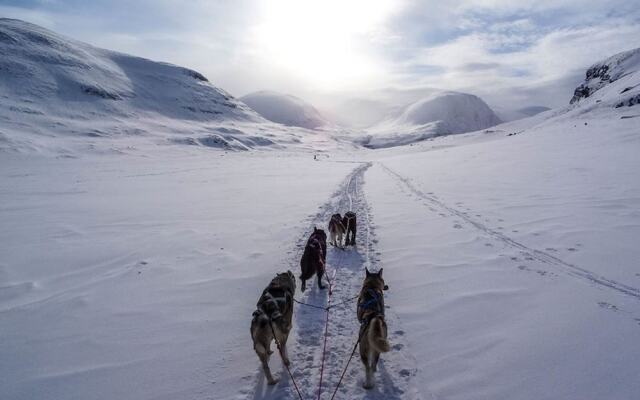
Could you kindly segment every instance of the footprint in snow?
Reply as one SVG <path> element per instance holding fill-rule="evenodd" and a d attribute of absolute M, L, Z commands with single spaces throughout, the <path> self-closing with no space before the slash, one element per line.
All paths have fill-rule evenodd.
<path fill-rule="evenodd" d="M 404 335 L 405 332 L 402 330 L 397 330 L 393 332 L 395 334 L 400 336 Z"/>
<path fill-rule="evenodd" d="M 573 252 L 577 251 L 577 249 L 573 247 L 569 247 L 568 249 L 567 247 L 567 250 Z"/>
<path fill-rule="evenodd" d="M 401 344 L 396 344 L 392 346 L 392 349 L 397 351 L 401 350 L 404 346 Z"/>
<path fill-rule="evenodd" d="M 408 377 L 411 376 L 411 371 L 407 369 L 403 369 L 399 371 L 400 376 L 404 377 Z"/>
<path fill-rule="evenodd" d="M 614 311 L 619 311 L 618 307 L 612 304 L 606 302 L 600 301 L 602 302 L 598 302 L 598 304 L 600 307 Z"/>
<path fill-rule="evenodd" d="M 462 225 L 457 223 L 453 226 L 453 228 L 458 229 L 462 229 Z"/>

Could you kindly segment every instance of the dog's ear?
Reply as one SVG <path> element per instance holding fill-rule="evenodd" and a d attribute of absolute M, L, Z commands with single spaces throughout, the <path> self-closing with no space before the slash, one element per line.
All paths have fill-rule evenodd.
<path fill-rule="evenodd" d="M 366 277 L 369 277 L 371 275 L 368 269 L 368 268 L 365 267 Z"/>
<path fill-rule="evenodd" d="M 380 268 L 378 272 L 378 276 L 381 277 L 382 277 L 383 269 L 384 268 Z"/>
<path fill-rule="evenodd" d="M 314 226 L 314 233 L 317 233 L 318 230 L 317 227 Z"/>

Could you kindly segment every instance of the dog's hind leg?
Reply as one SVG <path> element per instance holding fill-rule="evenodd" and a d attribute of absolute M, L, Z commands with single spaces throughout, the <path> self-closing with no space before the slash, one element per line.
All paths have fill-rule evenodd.
<path fill-rule="evenodd" d="M 265 376 L 269 385 L 273 385 L 277 383 L 279 379 L 274 379 L 273 377 L 268 363 L 269 359 L 268 349 L 262 344 L 258 344 L 260 345 L 256 345 L 255 349 L 261 362 Z"/>
<path fill-rule="evenodd" d="M 377 370 L 377 365 L 379 361 L 380 353 L 374 350 L 373 352 L 372 350 L 372 355 L 371 366 L 372 372 L 376 372 Z"/>
<path fill-rule="evenodd" d="M 370 389 L 374 387 L 372 373 L 370 365 L 370 356 L 368 347 L 365 343 L 364 347 L 361 341 L 360 346 L 360 352 L 361 360 L 365 368 L 365 380 L 363 384 L 363 388 Z"/>
<path fill-rule="evenodd" d="M 287 366 L 291 365 L 290 364 L 290 360 L 288 356 L 287 345 L 286 347 L 288 336 L 288 334 L 280 334 L 282 335 L 278 335 L 278 340 L 280 344 L 282 353 L 281 355 L 283 360 L 283 363 Z"/>
<path fill-rule="evenodd" d="M 322 277 L 324 273 L 324 271 L 318 271 L 317 274 L 317 280 L 318 286 L 320 289 L 324 289 L 326 288 L 322 283 Z"/>

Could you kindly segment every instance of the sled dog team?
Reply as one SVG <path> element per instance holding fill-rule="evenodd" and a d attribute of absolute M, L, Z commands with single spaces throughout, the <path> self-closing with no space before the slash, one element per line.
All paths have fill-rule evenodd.
<path fill-rule="evenodd" d="M 296 282 L 291 270 L 277 275 L 264 290 L 257 304 L 257 308 L 254 312 L 250 330 L 255 350 L 260 360 L 268 383 L 272 385 L 279 381 L 272 376 L 268 361 L 272 352 L 271 343 L 275 338 L 284 364 L 288 367 L 290 363 L 286 345 L 289 333 L 292 327 L 293 306 Z M 374 388 L 373 374 L 376 370 L 380 354 L 390 350 L 387 338 L 387 328 L 384 316 L 384 300 L 383 291 L 388 288 L 383 281 L 382 268 L 377 272 L 371 272 L 367 269 L 361 290 L 357 300 L 357 318 L 360 323 L 359 338 L 359 349 L 361 360 L 364 365 L 366 375 L 363 387 L 367 389 Z M 314 228 L 306 244 L 300 263 L 301 269 L 301 290 L 305 292 L 307 280 L 316 274 L 318 287 L 323 290 L 322 277 L 325 272 L 326 256 L 326 242 L 327 236 L 323 229 Z M 330 244 L 341 248 L 343 237 L 345 235 L 345 245 L 355 245 L 356 227 L 356 214 L 350 211 L 342 217 L 338 213 L 332 216 L 329 223 Z"/>

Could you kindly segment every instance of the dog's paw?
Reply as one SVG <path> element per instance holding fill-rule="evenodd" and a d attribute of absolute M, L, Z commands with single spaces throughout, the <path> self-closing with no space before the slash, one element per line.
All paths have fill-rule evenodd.
<path fill-rule="evenodd" d="M 273 379 L 269 381 L 268 380 L 268 385 L 274 385 L 278 383 L 279 381 L 279 379 Z"/>
<path fill-rule="evenodd" d="M 366 382 L 363 384 L 363 388 L 369 390 L 373 388 L 374 386 L 374 384 L 370 382 Z"/>

